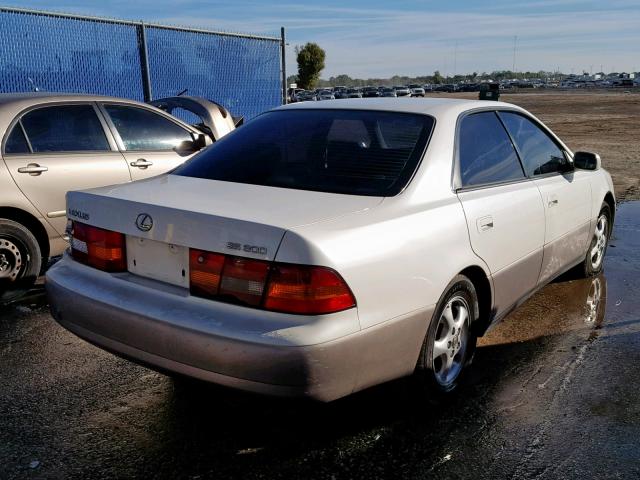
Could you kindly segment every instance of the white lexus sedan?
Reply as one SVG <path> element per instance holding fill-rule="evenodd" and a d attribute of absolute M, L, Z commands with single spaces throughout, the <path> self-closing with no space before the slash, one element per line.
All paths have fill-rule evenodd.
<path fill-rule="evenodd" d="M 373 99 L 293 104 L 263 114 L 164 176 L 122 185 L 68 193 L 67 204 L 72 241 L 69 253 L 47 273 L 47 288 L 52 314 L 62 326 L 99 347 L 157 369 L 254 392 L 332 400 L 385 381 L 412 374 L 433 393 L 453 391 L 473 355 L 476 338 L 555 277 L 575 266 L 584 276 L 600 273 L 615 213 L 612 181 L 595 153 L 572 153 L 550 130 L 528 112 L 507 103 L 443 99 Z"/>

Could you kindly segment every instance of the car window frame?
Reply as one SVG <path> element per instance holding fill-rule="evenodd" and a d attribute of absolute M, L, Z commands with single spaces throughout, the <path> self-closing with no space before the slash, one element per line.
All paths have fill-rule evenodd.
<path fill-rule="evenodd" d="M 540 179 L 560 175 L 564 175 L 570 172 L 555 171 L 537 175 L 527 175 L 525 165 L 522 154 L 516 142 L 503 119 L 500 115 L 500 112 L 511 113 L 522 117 L 528 120 L 550 139 L 562 153 L 566 162 L 572 162 L 573 155 L 569 152 L 565 145 L 543 124 L 536 119 L 529 115 L 527 115 L 520 111 L 502 109 L 496 111 L 497 115 L 510 138 L 515 148 L 526 175 L 531 179 Z"/>
<path fill-rule="evenodd" d="M 547 134 L 559 147 L 567 159 L 572 159 L 573 155 L 571 151 L 548 127 L 531 115 L 517 108 L 489 106 L 485 106 L 467 110 L 458 115 L 456 122 L 454 136 L 455 134 L 451 178 L 451 188 L 453 193 L 461 193 L 463 192 L 533 181 L 535 179 L 547 178 L 553 176 L 566 174 L 568 172 L 552 172 L 541 175 L 531 176 L 527 174 L 522 158 L 521 154 L 511 134 L 504 124 L 499 112 L 506 112 L 519 114 L 531 121 Z M 460 149 L 460 131 L 462 122 L 467 116 L 483 112 L 493 112 L 497 117 L 511 142 L 516 154 L 521 167 L 524 173 L 524 177 L 520 179 L 501 181 L 475 185 L 464 186 L 461 180 L 459 155 Z"/>
<path fill-rule="evenodd" d="M 518 152 L 512 139 L 498 115 L 496 107 L 481 107 L 472 110 L 468 110 L 459 115 L 456 121 L 452 173 L 452 189 L 454 193 L 494 187 L 504 185 L 509 185 L 529 181 L 530 179 L 527 175 Z M 504 180 L 471 185 L 463 185 L 460 169 L 460 134 L 463 121 L 466 117 L 481 113 L 493 113 L 509 139 L 516 155 L 516 157 L 523 173 L 523 177 L 518 179 Z"/>
<path fill-rule="evenodd" d="M 59 101 L 39 103 L 28 106 L 15 115 L 3 134 L 1 147 L 0 151 L 3 157 L 9 158 L 18 157 L 29 157 L 67 155 L 95 155 L 112 154 L 118 151 L 117 146 L 109 128 L 101 112 L 93 100 L 70 100 L 66 101 Z M 44 108 L 60 106 L 74 106 L 76 105 L 88 105 L 92 106 L 102 128 L 109 146 L 109 150 L 80 150 L 56 151 L 34 152 L 28 135 L 22 123 L 22 118 L 30 112 Z M 30 151 L 23 153 L 8 153 L 5 151 L 6 143 L 10 134 L 18 123 L 27 141 Z"/>
<path fill-rule="evenodd" d="M 149 111 L 150 113 L 158 115 L 177 125 L 187 131 L 194 141 L 200 132 L 179 119 L 161 110 L 151 106 L 135 104 L 119 101 L 97 101 L 97 107 L 102 113 L 113 136 L 118 150 L 123 154 L 128 153 L 142 152 L 159 153 L 176 152 L 175 147 L 167 149 L 127 150 L 121 137 L 105 106 L 112 105 L 121 106 Z"/>

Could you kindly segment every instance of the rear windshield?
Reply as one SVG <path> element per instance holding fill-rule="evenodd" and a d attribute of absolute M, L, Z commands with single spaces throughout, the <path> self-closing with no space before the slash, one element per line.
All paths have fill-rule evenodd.
<path fill-rule="evenodd" d="M 215 180 L 295 189 L 372 196 L 394 196 L 404 188 L 412 176 L 424 151 L 433 126 L 433 118 L 426 115 L 358 110 L 298 109 L 267 112 L 225 137 L 172 172 L 177 175 Z"/>

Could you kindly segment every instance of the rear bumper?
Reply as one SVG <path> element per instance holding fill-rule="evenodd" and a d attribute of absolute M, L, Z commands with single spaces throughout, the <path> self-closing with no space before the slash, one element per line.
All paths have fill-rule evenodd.
<path fill-rule="evenodd" d="M 306 317 L 278 314 L 191 297 L 183 290 L 127 274 L 113 275 L 81 265 L 66 256 L 48 272 L 46 285 L 53 316 L 62 326 L 91 343 L 129 359 L 155 367 L 231 387 L 258 393 L 285 396 L 304 396 L 323 401 L 329 401 L 377 383 L 411 373 L 418 357 L 420 344 L 426 330 L 428 312 L 420 311 L 366 330 L 360 330 L 356 309 L 318 317 Z"/>

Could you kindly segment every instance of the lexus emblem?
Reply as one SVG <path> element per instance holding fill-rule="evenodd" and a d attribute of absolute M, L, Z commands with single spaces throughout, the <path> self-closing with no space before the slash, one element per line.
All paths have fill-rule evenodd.
<path fill-rule="evenodd" d="M 137 216 L 136 221 L 136 225 L 138 229 L 144 232 L 150 231 L 153 226 L 153 219 L 148 213 L 142 213 Z"/>

